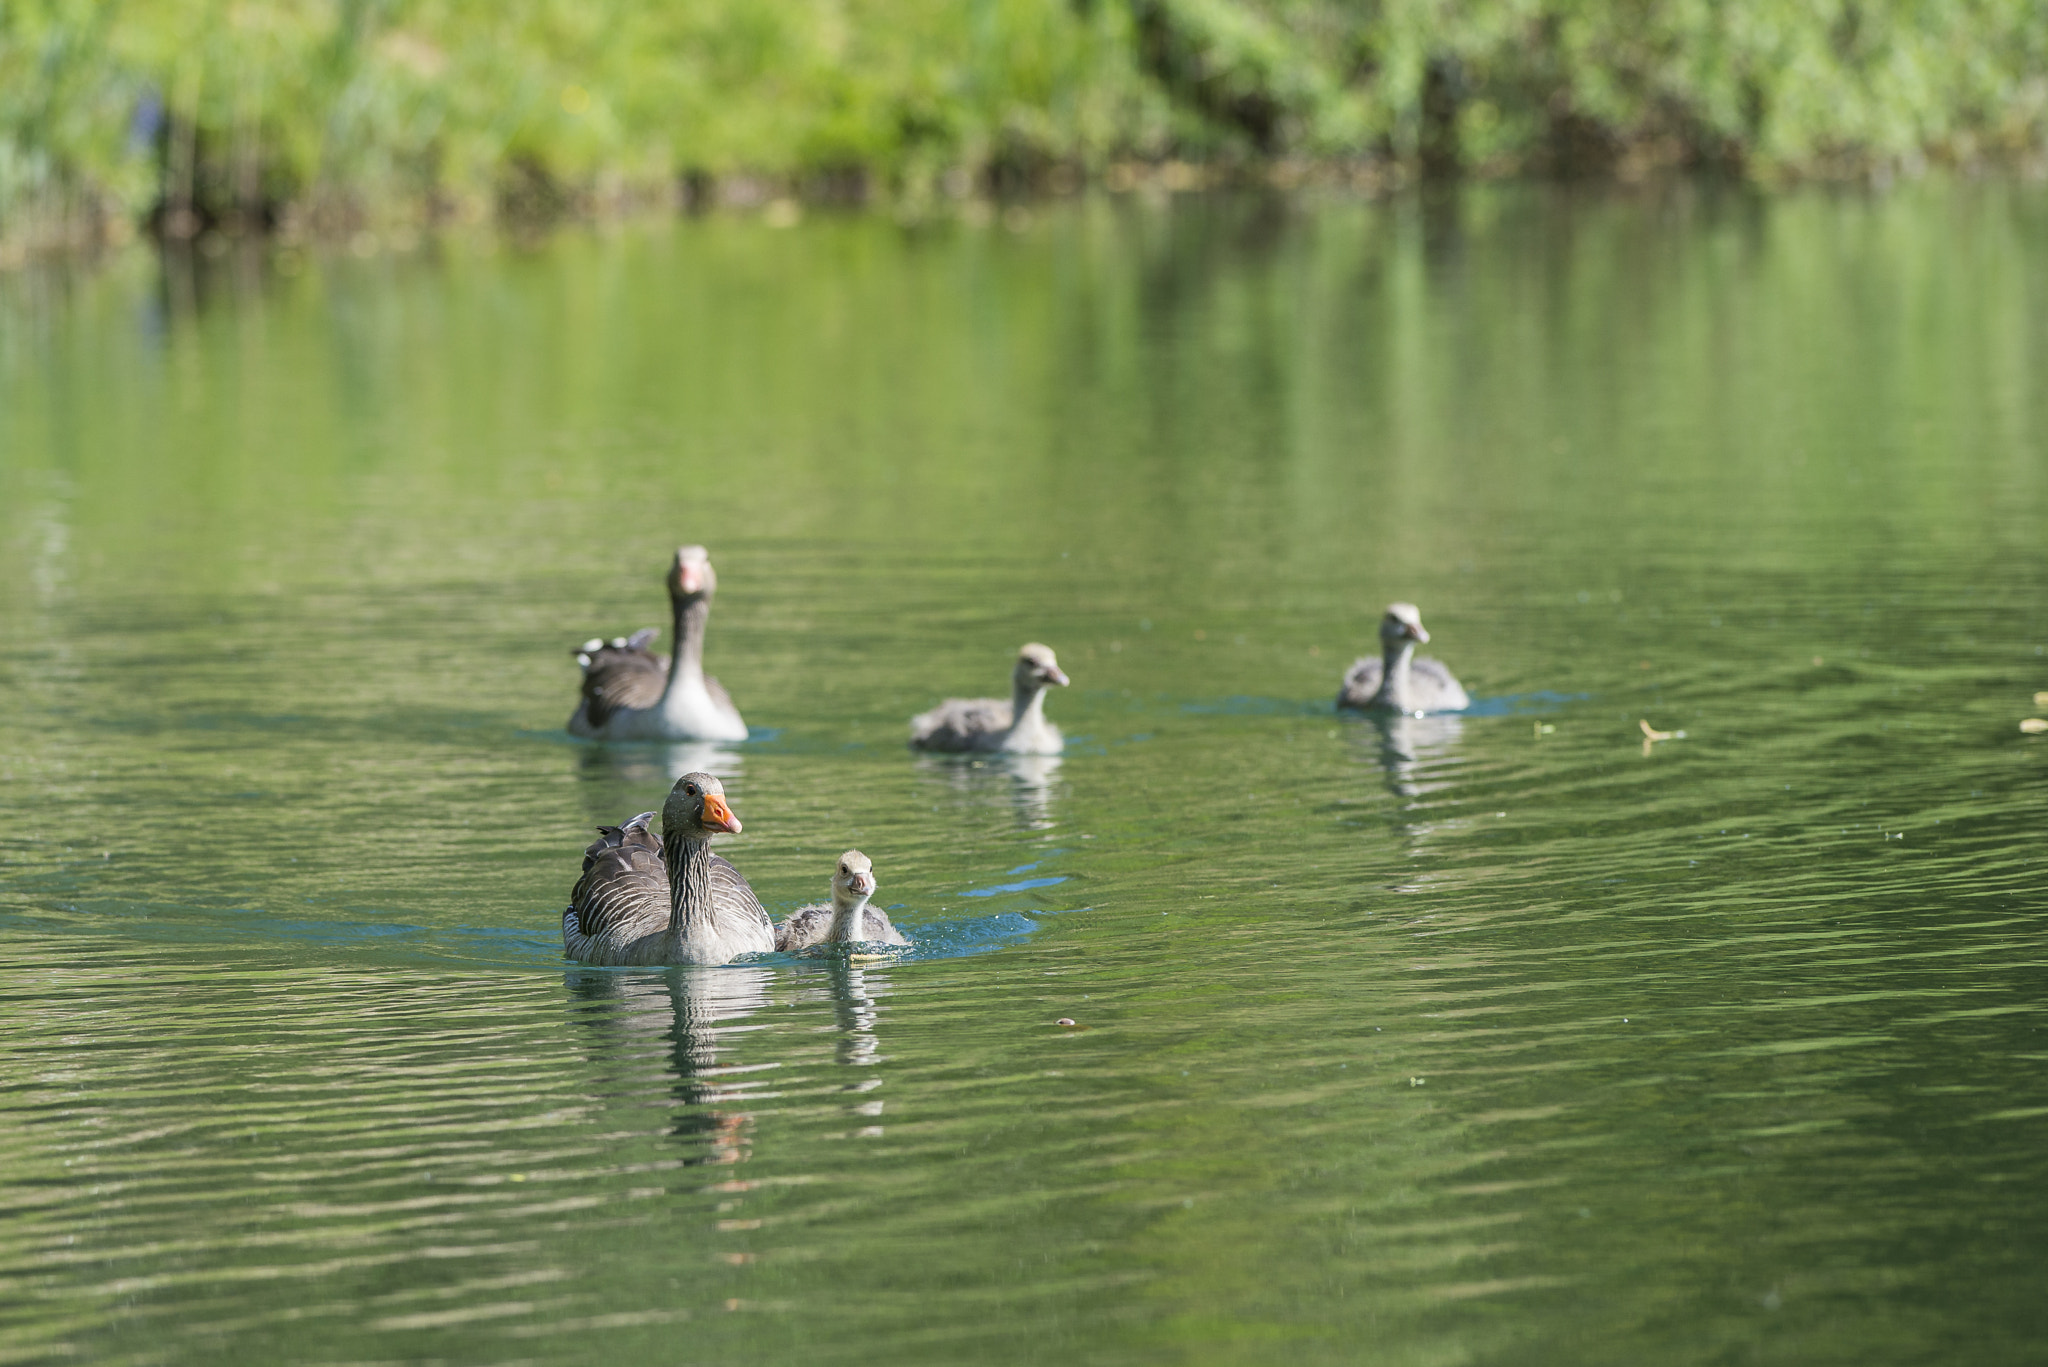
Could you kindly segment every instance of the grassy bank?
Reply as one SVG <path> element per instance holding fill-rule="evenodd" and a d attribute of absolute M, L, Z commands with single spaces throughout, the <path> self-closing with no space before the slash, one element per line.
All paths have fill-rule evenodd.
<path fill-rule="evenodd" d="M 1011 0 L 152 0 L 21 0 L 0 5 L 0 242 L 23 246 L 153 227 L 170 233 L 433 217 L 539 217 L 624 203 L 780 194 L 917 197 L 1074 182 L 1116 166 L 1173 160 L 1216 168 L 1311 164 L 1374 168 L 1376 174 L 1632 174 L 1654 166 L 1711 164 L 1756 177 L 1907 171 L 1929 159 L 1971 161 L 2037 156 L 2048 142 L 2048 0 Z"/>

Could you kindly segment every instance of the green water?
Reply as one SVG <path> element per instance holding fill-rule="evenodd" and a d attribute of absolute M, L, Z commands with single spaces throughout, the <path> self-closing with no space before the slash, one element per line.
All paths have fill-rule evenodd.
<path fill-rule="evenodd" d="M 815 217 L 788 231 L 718 220 L 391 256 L 115 262 L 0 281 L 0 1362 L 2016 1363 L 2039 1360 L 2048 1266 L 2048 737 L 2021 734 L 2048 651 L 2048 191 L 1956 183 L 1881 197 L 1478 190 L 1426 202 L 1098 201 L 951 225 Z M 566 967 L 558 918 L 591 826 L 649 808 L 688 765 L 720 771 L 747 831 L 723 846 L 776 911 L 822 896 L 837 852 L 864 848 L 915 955 L 873 965 L 781 961 L 671 974 Z M 577 641 L 662 622 L 665 559 L 681 540 L 708 544 L 721 579 L 707 656 L 757 731 L 741 747 L 603 749 L 568 739 Z M 1050 700 L 1068 753 L 1027 769 L 921 760 L 902 746 L 906 719 L 944 695 L 998 691 L 1025 639 L 1052 643 L 1075 684 Z M 1332 714 L 1336 681 L 1391 598 L 1411 598 L 1478 703 L 1467 717 L 1385 725 Z M 1645 751 L 1639 720 L 1686 734 Z"/>

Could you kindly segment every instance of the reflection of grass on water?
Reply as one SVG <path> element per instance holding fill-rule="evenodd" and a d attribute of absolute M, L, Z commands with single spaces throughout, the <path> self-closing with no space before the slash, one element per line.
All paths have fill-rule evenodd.
<path fill-rule="evenodd" d="M 773 222 L 793 216 L 791 193 L 859 196 L 876 190 L 911 201 L 973 189 L 1071 183 L 1098 171 L 1128 182 L 1132 161 L 1167 166 L 1167 187 L 1200 182 L 1187 162 L 1296 164 L 1303 159 L 1406 170 L 1633 170 L 1705 162 L 1775 171 L 1909 167 L 1926 155 L 1962 160 L 2041 149 L 2048 124 L 2048 34 L 2033 0 L 1942 0 L 1917 6 L 1811 6 L 1796 0 L 1743 0 L 1718 6 L 1490 0 L 1454 8 L 1429 0 L 997 0 L 943 6 L 896 0 L 720 0 L 487 3 L 212 4 L 181 0 L 141 7 L 85 1 L 0 8 L 0 243 L 153 223 L 177 237 L 206 228 L 496 214 L 518 218 L 696 196 L 768 205 Z"/>

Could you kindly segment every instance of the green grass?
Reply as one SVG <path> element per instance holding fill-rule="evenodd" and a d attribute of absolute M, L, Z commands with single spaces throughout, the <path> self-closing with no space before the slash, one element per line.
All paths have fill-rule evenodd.
<path fill-rule="evenodd" d="M 175 225 L 552 212 L 744 183 L 908 197 L 1094 173 L 1119 159 L 1358 161 L 1406 171 L 1605 173 L 1709 163 L 1761 178 L 1909 169 L 1930 158 L 1965 162 L 2037 154 L 2048 142 L 2048 0 L 324 0 L 129 0 L 0 0 L 0 242 L 169 218 Z"/>

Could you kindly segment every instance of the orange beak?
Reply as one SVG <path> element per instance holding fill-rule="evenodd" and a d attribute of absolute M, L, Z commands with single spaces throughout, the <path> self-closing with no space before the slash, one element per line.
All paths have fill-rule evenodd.
<path fill-rule="evenodd" d="M 707 793 L 703 800 L 702 824 L 705 829 L 737 834 L 742 830 L 741 823 L 719 795 Z"/>

